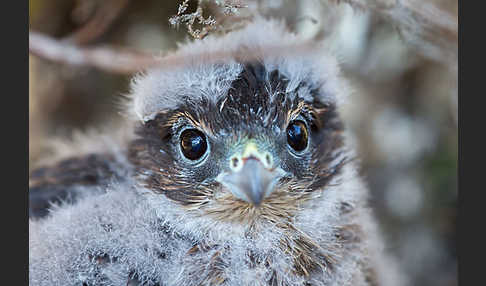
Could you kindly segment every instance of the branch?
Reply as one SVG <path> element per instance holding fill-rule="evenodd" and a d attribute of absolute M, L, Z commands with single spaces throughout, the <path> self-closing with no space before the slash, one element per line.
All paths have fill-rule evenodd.
<path fill-rule="evenodd" d="M 91 48 L 85 47 L 81 47 L 40 34 L 36 32 L 29 31 L 29 52 L 41 58 L 58 63 L 75 66 L 85 66 L 94 67 L 104 71 L 115 73 L 128 74 L 135 73 L 150 68 L 172 68 L 181 67 L 193 63 L 195 57 L 202 63 L 208 63 L 224 62 L 230 59 L 237 59 L 241 61 L 255 61 L 267 56 L 286 56 L 298 54 L 305 54 L 314 52 L 317 47 L 311 42 L 305 42 L 298 44 L 286 46 L 275 45 L 256 49 L 246 49 L 243 53 L 236 51 L 221 51 L 209 53 L 203 52 L 200 56 L 193 54 L 190 58 L 186 55 L 169 55 L 162 58 L 145 53 L 123 49 L 116 49 L 112 47 L 97 47 Z"/>
<path fill-rule="evenodd" d="M 113 48 L 104 47 L 90 48 L 82 48 L 66 42 L 62 42 L 36 32 L 29 31 L 29 52 L 41 58 L 64 64 L 78 66 L 92 66 L 107 71 L 117 73 L 132 73 L 150 66 L 154 64 L 154 57 L 147 54 L 125 50 L 116 50 Z"/>

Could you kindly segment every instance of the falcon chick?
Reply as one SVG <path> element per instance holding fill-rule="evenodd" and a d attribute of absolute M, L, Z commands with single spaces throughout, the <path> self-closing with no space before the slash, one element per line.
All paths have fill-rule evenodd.
<path fill-rule="evenodd" d="M 129 135 L 104 145 L 96 137 L 93 142 L 103 146 L 99 151 L 75 156 L 35 171 L 30 175 L 29 278 L 31 285 L 399 285 L 393 263 L 382 251 L 383 244 L 367 205 L 367 188 L 359 176 L 337 110 L 348 92 L 334 57 L 320 48 L 318 53 L 298 54 L 284 57 L 262 54 L 259 61 L 244 61 L 245 50 L 279 45 L 286 46 L 302 41 L 299 36 L 288 32 L 280 21 L 258 20 L 243 29 L 220 37 L 213 36 L 181 46 L 177 53 L 187 57 L 189 65 L 172 69 L 151 69 L 133 79 L 131 100 L 127 106 L 128 118 L 122 130 Z M 219 52 L 232 52 L 232 59 L 209 63 L 202 61 L 205 55 Z"/>

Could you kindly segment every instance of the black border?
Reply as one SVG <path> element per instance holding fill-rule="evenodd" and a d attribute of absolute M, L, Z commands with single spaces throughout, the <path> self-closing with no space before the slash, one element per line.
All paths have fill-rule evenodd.
<path fill-rule="evenodd" d="M 463 2 L 459 0 L 459 43 L 458 82 L 459 86 L 458 99 L 458 110 L 459 122 L 458 133 L 459 137 L 458 168 L 458 223 L 457 227 L 458 239 L 458 279 L 459 285 L 479 285 L 484 284 L 485 265 L 483 255 L 486 238 L 484 234 L 485 202 L 484 196 L 486 188 L 480 177 L 485 177 L 484 154 L 476 154 L 476 151 L 483 150 L 486 145 L 484 138 L 484 106 L 479 102 L 484 96 L 484 87 L 478 85 L 484 81 L 483 65 L 485 61 L 483 55 L 486 50 L 486 46 L 483 42 L 483 33 L 484 24 L 481 20 L 484 16 L 480 7 L 474 7 L 470 4 L 467 10 Z M 474 70 L 470 68 L 474 63 L 478 65 Z M 469 4 L 482 2 L 463 1 Z M 469 67 L 468 73 L 464 67 Z M 465 166 L 467 161 L 470 166 Z M 469 33 L 469 37 L 464 36 Z"/>
<path fill-rule="evenodd" d="M 28 67 L 29 63 L 28 54 L 28 28 L 29 18 L 28 10 L 29 1 L 7 1 L 2 4 L 2 15 L 0 22 L 0 33 L 2 37 L 2 47 L 3 63 L 7 64 L 3 69 L 2 82 L 3 86 L 1 94 L 3 100 L 2 113 L 2 139 L 4 154 L 8 158 L 2 157 L 3 169 L 2 178 L 8 182 L 1 189 L 3 196 L 2 218 L 4 218 L 2 236 L 4 266 L 2 270 L 4 280 L 2 284 L 28 285 L 28 167 Z"/>

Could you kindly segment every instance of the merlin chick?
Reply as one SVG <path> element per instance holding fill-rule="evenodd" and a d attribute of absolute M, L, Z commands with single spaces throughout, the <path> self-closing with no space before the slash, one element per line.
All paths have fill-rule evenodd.
<path fill-rule="evenodd" d="M 152 69 L 134 78 L 123 131 L 129 135 L 104 145 L 94 138 L 100 150 L 87 154 L 80 152 L 53 165 L 35 170 L 30 176 L 29 277 L 30 285 L 400 285 L 393 262 L 383 252 L 383 243 L 367 204 L 367 188 L 358 174 L 356 163 L 337 111 L 347 93 L 346 84 L 340 76 L 336 60 L 323 48 L 317 52 L 287 56 L 263 54 L 264 46 L 289 46 L 303 40 L 287 31 L 282 23 L 269 20 L 257 20 L 242 29 L 219 37 L 213 36 L 181 46 L 176 54 L 184 55 L 190 64 L 172 69 Z M 234 57 L 223 61 L 205 63 L 201 59 L 217 52 L 231 52 Z M 242 56 L 249 49 L 263 52 L 257 61 L 243 61 Z"/>

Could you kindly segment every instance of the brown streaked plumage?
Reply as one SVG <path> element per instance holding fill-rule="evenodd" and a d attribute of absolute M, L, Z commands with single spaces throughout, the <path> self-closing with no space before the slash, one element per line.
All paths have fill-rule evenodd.
<path fill-rule="evenodd" d="M 243 61 L 241 55 L 235 54 L 234 58 L 212 64 L 197 64 L 178 70 L 152 70 L 134 80 L 132 111 L 137 117 L 132 123 L 134 135 L 125 149 L 116 154 L 128 160 L 114 173 L 103 171 L 94 185 L 105 191 L 82 198 L 71 206 L 60 206 L 45 220 L 31 223 L 32 231 L 31 280 L 37 284 L 56 283 L 60 280 L 89 285 L 119 285 L 127 282 L 151 285 L 391 285 L 381 265 L 391 265 L 379 249 L 381 241 L 366 203 L 367 189 L 357 174 L 353 151 L 348 148 L 343 124 L 339 116 L 339 99 L 345 91 L 334 61 L 327 55 L 305 55 L 293 58 L 267 58 L 254 62 Z M 220 41 L 211 37 L 202 40 L 210 50 L 223 48 L 239 52 L 252 42 L 295 41 L 294 36 L 284 30 L 279 23 L 262 21 L 234 34 Z M 90 165 L 82 165 L 83 157 L 72 159 L 83 167 L 77 171 L 83 175 L 83 168 L 97 169 Z M 191 49 L 200 47 L 196 44 L 180 50 L 190 57 Z M 266 30 L 270 36 L 261 37 L 260 29 Z M 70 185 L 83 185 L 81 180 L 73 180 Z M 63 253 L 58 252 L 56 245 L 64 245 Z"/>
<path fill-rule="evenodd" d="M 41 218 L 48 214 L 48 209 L 54 204 L 58 204 L 62 202 L 72 202 L 76 200 L 78 196 L 78 187 L 89 186 L 96 186 L 100 187 L 105 186 L 112 180 L 120 180 L 124 174 L 119 170 L 123 170 L 113 156 L 108 154 L 91 154 L 81 157 L 74 157 L 65 159 L 53 165 L 41 167 L 33 170 L 29 176 L 29 217 L 34 218 Z"/>

